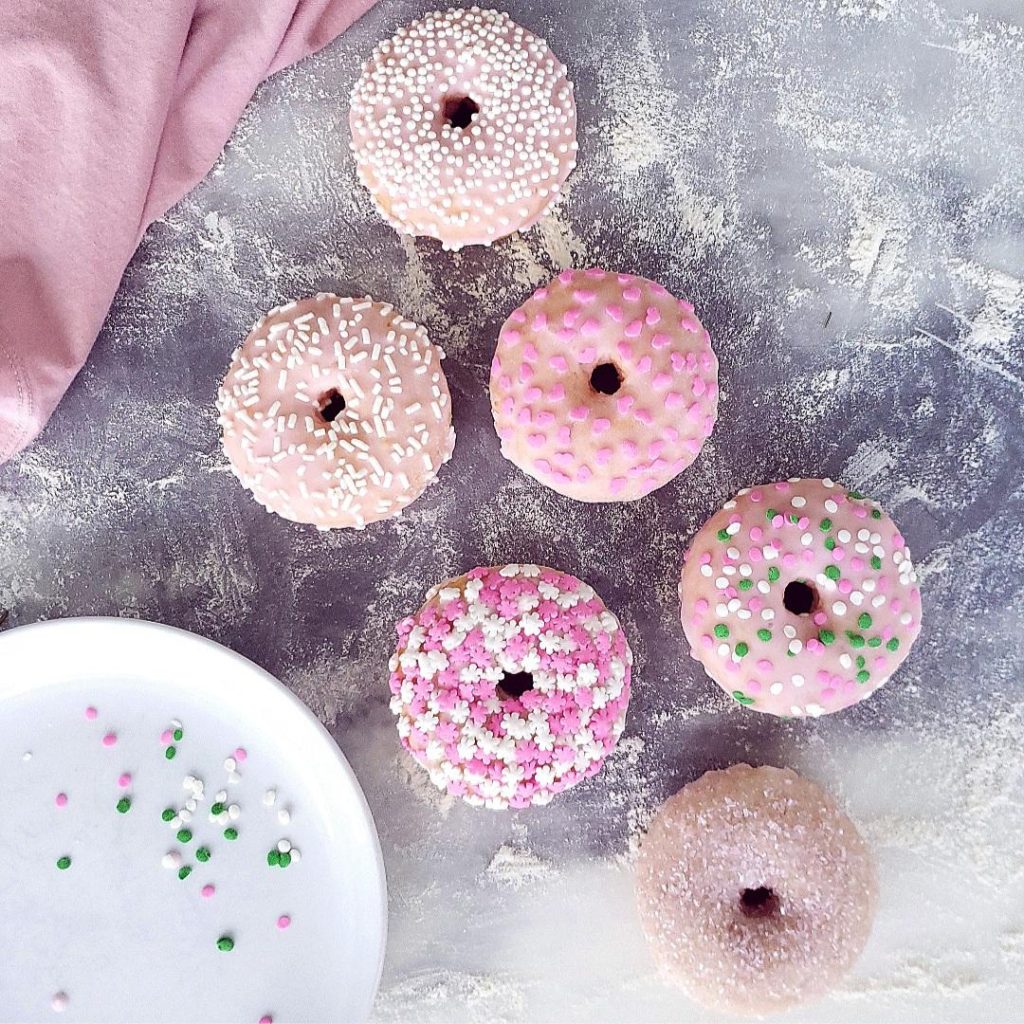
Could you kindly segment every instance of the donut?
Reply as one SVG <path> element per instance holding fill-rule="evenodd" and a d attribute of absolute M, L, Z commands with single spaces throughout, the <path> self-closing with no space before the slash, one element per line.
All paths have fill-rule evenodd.
<path fill-rule="evenodd" d="M 351 94 L 350 127 L 357 172 L 381 215 L 401 233 L 436 237 L 446 249 L 486 244 L 533 225 L 552 205 L 576 162 L 576 101 L 565 69 L 543 40 L 513 22 L 505 13 L 473 7 L 429 13 L 375 48 Z"/>
<path fill-rule="evenodd" d="M 708 675 L 738 702 L 759 711 L 782 716 L 818 716 L 848 707 L 880 688 L 906 657 L 921 628 L 921 597 L 909 551 L 894 522 L 875 502 L 828 479 L 795 479 L 742 490 L 700 529 L 685 555 L 680 584 L 683 628 L 694 657 L 702 663 Z"/>
<path fill-rule="evenodd" d="M 359 527 L 399 514 L 436 478 L 439 467 L 451 457 L 455 440 L 447 382 L 440 364 L 445 354 L 428 340 L 425 330 L 395 312 L 390 304 L 323 293 L 276 308 L 263 317 L 235 352 L 220 390 L 217 402 L 224 449 L 234 473 L 261 505 L 285 518 L 322 528 Z"/>
<path fill-rule="evenodd" d="M 398 648 L 390 662 L 391 710 L 396 714 L 400 741 L 440 789 L 471 804 L 496 809 L 548 804 L 555 795 L 597 773 L 623 731 L 630 690 L 632 656 L 623 628 L 590 586 L 563 572 L 532 564 L 482 567 L 431 589 L 420 611 L 398 622 Z"/>
<path fill-rule="evenodd" d="M 876 880 L 870 852 L 853 824 L 821 788 L 788 769 L 739 764 L 723 771 L 710 771 L 675 794 L 660 807 L 638 849 L 635 882 L 640 921 L 656 962 L 667 978 L 705 1008 L 719 1012 L 752 1015 L 774 1012 L 823 996 L 851 967 L 868 940 L 876 901 Z"/>
<path fill-rule="evenodd" d="M 708 336 L 689 303 L 673 297 L 663 286 L 643 278 L 596 269 L 563 271 L 510 315 L 500 332 L 489 381 L 492 409 L 503 455 L 534 479 L 573 499 L 587 502 L 636 500 L 667 483 L 693 462 L 716 422 L 718 394 L 717 361 Z"/>

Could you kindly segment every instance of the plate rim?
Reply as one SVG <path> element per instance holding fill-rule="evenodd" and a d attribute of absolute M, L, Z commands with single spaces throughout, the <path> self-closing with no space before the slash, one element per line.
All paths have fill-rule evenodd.
<path fill-rule="evenodd" d="M 353 792 L 371 840 L 372 860 L 379 897 L 380 940 L 376 960 L 376 969 L 370 999 L 359 1019 L 368 1020 L 373 1010 L 383 973 L 389 932 L 389 901 L 386 869 L 378 830 L 364 791 L 351 765 L 335 739 L 311 709 L 284 684 L 268 671 L 247 657 L 216 641 L 183 628 L 147 619 L 124 616 L 70 616 L 28 623 L 0 632 L 0 666 L 11 637 L 18 636 L 20 643 L 32 643 L 27 634 L 44 638 L 38 652 L 45 660 L 47 648 L 45 639 L 52 634 L 84 627 L 103 632 L 117 633 L 124 630 L 164 634 L 173 643 L 187 644 L 202 649 L 209 655 L 235 661 L 281 696 L 309 725 L 335 761 L 346 783 Z M 7 695 L 4 679 L 0 675 L 0 705 Z"/>

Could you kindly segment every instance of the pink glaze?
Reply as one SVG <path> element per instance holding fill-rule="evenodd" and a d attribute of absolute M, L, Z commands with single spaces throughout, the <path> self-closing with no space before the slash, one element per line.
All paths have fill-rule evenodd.
<path fill-rule="evenodd" d="M 910 555 L 892 520 L 876 504 L 828 480 L 796 479 L 741 492 L 701 528 L 686 553 L 680 586 L 683 626 L 693 654 L 713 678 L 742 705 L 781 716 L 818 716 L 855 704 L 885 683 L 907 655 L 921 628 L 921 598 Z M 810 609 L 787 608 L 786 591 L 791 584 L 809 588 Z"/>
<path fill-rule="evenodd" d="M 102 739 L 102 744 L 106 747 L 113 747 L 117 742 L 117 735 L 113 732 L 107 732 Z"/>
<path fill-rule="evenodd" d="M 576 102 L 564 68 L 543 40 L 515 24 L 505 13 L 475 8 L 431 12 L 376 47 L 351 95 L 350 126 L 358 174 L 381 215 L 401 233 L 436 237 L 449 249 L 490 242 L 534 224 L 553 204 L 576 161 Z M 459 118 L 460 99 L 478 107 L 465 109 Z"/>
<path fill-rule="evenodd" d="M 215 893 L 215 886 L 212 884 L 205 884 L 200 891 L 200 894 L 203 899 L 209 899 L 213 897 Z"/>
<path fill-rule="evenodd" d="M 62 808 L 68 805 L 68 796 L 63 792 L 61 792 L 56 795 L 55 799 L 55 803 L 58 808 Z"/>
<path fill-rule="evenodd" d="M 285 914 L 278 917 L 276 924 L 278 929 L 283 930 L 287 929 L 291 924 L 291 916 Z"/>
<path fill-rule="evenodd" d="M 694 461 L 717 418 L 717 361 L 708 335 L 687 303 L 681 303 L 660 285 L 640 277 L 591 269 L 563 271 L 510 316 L 499 337 L 490 380 L 492 412 L 504 455 L 531 476 L 563 494 L 581 501 L 635 500 L 668 483 Z M 579 322 L 585 316 L 580 327 L 553 332 L 550 324 Z M 612 378 L 612 392 L 599 390 L 602 373 Z M 522 385 L 522 370 L 532 365 L 529 388 Z M 527 362 L 528 346 L 541 356 L 536 365 Z"/>
<path fill-rule="evenodd" d="M 263 506 L 287 519 L 312 524 L 321 529 L 348 527 L 360 529 L 368 523 L 397 516 L 435 480 L 441 465 L 450 459 L 455 442 L 448 385 L 440 365 L 445 353 L 429 341 L 424 329 L 400 316 L 390 304 L 323 293 L 273 310 L 260 320 L 235 354 L 217 399 L 224 447 L 236 476 Z"/>
<path fill-rule="evenodd" d="M 496 809 L 549 803 L 553 796 L 598 771 L 623 730 L 630 691 L 632 656 L 619 622 L 590 587 L 570 575 L 532 564 L 481 568 L 431 589 L 421 610 L 398 624 L 399 646 L 390 663 L 391 710 L 397 715 L 401 744 L 426 768 L 434 785 L 475 805 Z M 501 689 L 515 684 L 517 678 L 533 684 L 525 691 Z"/>

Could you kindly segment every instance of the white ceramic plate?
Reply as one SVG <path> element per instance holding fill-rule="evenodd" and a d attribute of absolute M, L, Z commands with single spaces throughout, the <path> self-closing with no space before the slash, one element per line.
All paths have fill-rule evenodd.
<path fill-rule="evenodd" d="M 0 635 L 0 863 L 0 1021 L 260 1021 L 355 1021 L 368 1017 L 381 972 L 386 934 L 386 887 L 379 843 L 368 807 L 352 771 L 331 738 L 303 704 L 257 666 L 212 642 L 157 624 L 115 619 L 69 619 L 25 627 Z M 166 822 L 161 812 L 186 805 L 185 776 L 202 778 L 204 791 L 190 822 Z M 209 808 L 221 789 L 238 809 L 236 818 L 212 822 Z M 284 868 L 268 864 L 268 854 L 283 839 L 301 854 Z M 184 733 L 169 761 L 165 733 L 178 720 Z M 192 870 L 183 880 L 164 860 L 174 850 Z M 245 751 L 233 782 L 226 762 L 239 747 Z M 217 948 L 222 937 L 234 941 L 231 951 Z M 116 806 L 123 796 L 132 802 L 124 814 Z M 182 827 L 193 832 L 190 841 L 178 839 Z M 196 856 L 200 846 L 210 849 L 208 861 Z M 72 865 L 62 870 L 56 862 L 67 855 Z"/>

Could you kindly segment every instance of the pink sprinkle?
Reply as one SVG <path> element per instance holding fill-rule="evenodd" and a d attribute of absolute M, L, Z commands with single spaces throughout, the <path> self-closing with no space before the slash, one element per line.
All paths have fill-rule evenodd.
<path fill-rule="evenodd" d="M 642 330 L 643 324 L 641 320 L 638 319 L 633 321 L 625 327 L 624 331 L 625 337 L 634 338 L 639 336 Z"/>
<path fill-rule="evenodd" d="M 265 1013 L 259 1020 L 258 1024 L 273 1024 L 273 1019 L 271 1015 Z"/>
<path fill-rule="evenodd" d="M 503 333 L 503 340 L 511 344 L 517 344 L 521 338 L 521 332 L 514 329 L 506 329 Z"/>
<path fill-rule="evenodd" d="M 621 307 L 617 305 L 609 305 L 606 309 L 608 316 L 613 320 L 620 323 L 624 320 L 624 315 Z"/>
<path fill-rule="evenodd" d="M 668 393 L 665 398 L 665 404 L 667 408 L 676 408 L 683 404 L 684 400 L 683 396 L 679 393 L 674 391 Z"/>
<path fill-rule="evenodd" d="M 633 286 L 634 287 L 625 288 L 622 293 L 624 299 L 631 302 L 639 300 L 641 296 L 641 292 L 639 287 Z"/>
<path fill-rule="evenodd" d="M 118 778 L 117 783 L 120 789 L 127 789 L 130 785 L 133 777 L 128 773 L 122 773 Z"/>
<path fill-rule="evenodd" d="M 56 806 L 62 808 L 66 806 L 68 802 L 68 796 L 63 792 L 56 794 L 55 801 Z"/>
<path fill-rule="evenodd" d="M 97 709 L 93 706 L 88 706 L 85 710 L 85 718 L 91 721 L 96 719 L 98 715 Z"/>
<path fill-rule="evenodd" d="M 277 927 L 282 930 L 287 929 L 291 923 L 290 915 L 284 914 L 277 919 Z"/>
<path fill-rule="evenodd" d="M 671 382 L 671 377 L 668 373 L 660 372 L 653 377 L 653 385 L 656 390 L 662 390 L 668 387 Z"/>
<path fill-rule="evenodd" d="M 589 337 L 598 333 L 600 329 L 600 324 L 598 320 L 593 318 L 587 318 L 580 328 L 582 335 Z"/>
<path fill-rule="evenodd" d="M 102 737 L 102 744 L 106 747 L 111 747 L 115 745 L 117 741 L 117 737 L 115 733 L 109 732 Z"/>
<path fill-rule="evenodd" d="M 203 899 L 211 899 L 215 893 L 215 886 L 211 884 L 206 884 L 201 888 L 200 894 Z"/>
<path fill-rule="evenodd" d="M 160 740 L 163 745 L 167 746 L 171 744 L 173 737 L 173 732 L 169 729 L 165 729 L 161 734 Z"/>
<path fill-rule="evenodd" d="M 655 349 L 661 349 L 671 344 L 671 336 L 662 332 L 659 332 L 654 334 L 651 340 L 651 346 Z M 673 355 L 677 355 L 677 353 L 673 353 Z"/>
<path fill-rule="evenodd" d="M 598 418 L 593 421 L 592 427 L 594 434 L 599 434 L 604 432 L 610 428 L 611 422 L 606 418 Z"/>
<path fill-rule="evenodd" d="M 648 307 L 645 318 L 648 325 L 654 325 L 660 322 L 661 318 L 660 312 L 654 307 Z"/>
<path fill-rule="evenodd" d="M 634 397 L 630 395 L 624 395 L 617 398 L 616 405 L 618 411 L 623 414 L 627 413 L 635 403 Z"/>
<path fill-rule="evenodd" d="M 568 363 L 564 356 L 558 355 L 549 358 L 549 365 L 555 370 L 560 373 L 565 373 L 568 368 Z"/>

